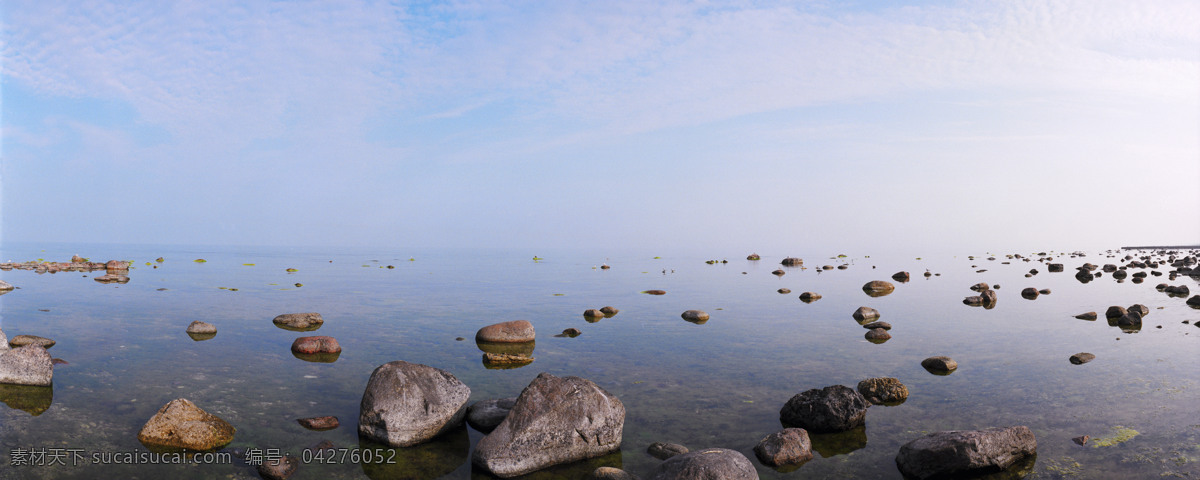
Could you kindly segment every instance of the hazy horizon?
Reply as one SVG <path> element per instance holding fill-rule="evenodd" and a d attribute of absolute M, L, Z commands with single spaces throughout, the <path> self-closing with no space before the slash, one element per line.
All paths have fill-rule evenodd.
<path fill-rule="evenodd" d="M 1146 2 L 759 2 L 748 4 L 688 2 L 418 3 L 399 5 L 378 2 L 228 3 L 101 2 L 66 6 L 19 0 L 0 7 L 0 239 L 6 242 L 347 247 L 567 248 L 781 254 L 801 248 L 819 252 L 1093 250 L 1145 245 L 1200 244 L 1200 22 L 1200 3 L 1161 0 Z"/>

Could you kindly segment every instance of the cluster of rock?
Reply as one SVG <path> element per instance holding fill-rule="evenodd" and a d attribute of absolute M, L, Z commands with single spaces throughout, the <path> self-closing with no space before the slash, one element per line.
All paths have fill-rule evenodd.
<path fill-rule="evenodd" d="M 105 262 L 91 262 L 76 255 L 70 262 L 47 262 L 43 261 L 9 262 L 0 263 L 0 270 L 8 271 L 13 270 L 22 270 L 33 271 L 37 273 L 80 272 L 88 272 L 102 270 L 117 272 L 129 270 L 130 262 L 126 261 L 112 260 Z"/>

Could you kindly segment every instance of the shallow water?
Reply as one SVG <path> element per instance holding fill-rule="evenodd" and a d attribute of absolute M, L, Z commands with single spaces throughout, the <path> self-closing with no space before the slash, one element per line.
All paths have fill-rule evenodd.
<path fill-rule="evenodd" d="M 175 465 L 95 464 L 91 455 L 145 451 L 136 432 L 164 403 L 183 396 L 238 428 L 232 448 L 276 448 L 294 454 L 325 439 L 344 449 L 381 447 L 360 442 L 355 432 L 359 401 L 371 370 L 383 363 L 399 359 L 446 369 L 472 388 L 472 400 L 515 395 L 540 372 L 586 377 L 620 398 L 628 410 L 620 453 L 535 474 L 532 478 L 580 478 L 599 465 L 617 466 L 644 476 L 659 462 L 644 451 L 654 441 L 737 449 L 753 460 L 763 478 L 900 478 L 893 459 L 901 445 L 929 431 L 1027 424 L 1038 438 L 1039 451 L 1028 478 L 1200 477 L 1199 329 L 1200 311 L 1153 288 L 1163 282 L 1200 289 L 1192 278 L 1149 277 L 1144 284 L 1118 283 L 1108 274 L 1085 285 L 1075 280 L 1073 266 L 1122 262 L 1095 251 L 1080 259 L 1052 254 L 1067 270 L 1051 274 L 1039 262 L 957 256 L 831 258 L 837 251 L 803 256 L 806 266 L 774 277 L 781 255 L 746 262 L 743 252 L 721 265 L 667 253 L 394 251 L 67 245 L 3 245 L 0 259 L 65 261 L 72 255 L 134 260 L 128 285 L 97 284 L 99 272 L 43 274 L 12 270 L 0 276 L 20 289 L 0 297 L 0 325 L 9 337 L 29 333 L 55 339 L 50 355 L 70 362 L 56 367 L 52 389 L 0 388 L 0 476 L 19 478 L 110 477 L 257 478 L 253 468 L 240 462 Z M 778 409 L 796 392 L 880 376 L 898 377 L 911 392 L 904 404 L 869 408 L 865 430 L 814 437 L 817 457 L 786 474 L 758 464 L 751 451 L 760 438 L 781 428 Z M 365 465 L 347 460 L 306 463 L 293 478 L 491 478 L 469 466 L 469 450 L 482 435 L 466 427 L 429 445 L 392 452 L 397 465 Z M 531 320 L 538 332 L 533 364 L 516 369 L 486 369 L 472 335 L 482 325 L 517 319 Z M 312 363 L 292 356 L 288 346 L 300 335 L 335 336 L 344 350 L 334 363 Z M 872 345 L 850 315 L 859 306 L 875 307 L 893 327 L 891 341 Z M 1126 334 L 1102 319 L 1108 305 L 1149 305 L 1143 330 Z M 275 314 L 319 311 L 327 321 L 316 333 L 294 333 L 272 325 Z M 980 281 L 1001 285 L 997 308 L 988 310 L 960 303 Z M 83 454 L 54 465 L 13 465 L 15 450 Z M 913 274 L 890 295 L 871 298 L 859 288 L 869 280 L 887 280 L 900 269 Z M 950 355 L 960 367 L 948 377 L 929 374 L 919 364 L 931 355 Z M 1075 445 L 1073 436 L 1110 437 L 1120 426 L 1139 434 L 1111 446 Z M 307 431 L 295 418 L 335 414 L 343 426 L 326 432 Z M 193 319 L 213 323 L 220 332 L 211 340 L 193 341 L 183 331 Z M 588 323 L 582 311 L 609 305 L 621 310 L 613 317 Z M 712 318 L 701 326 L 681 320 L 681 311 L 704 309 Z M 1053 290 L 1035 300 L 1022 299 L 1018 292 L 1028 286 Z M 1067 357 L 1083 350 L 1097 355 L 1090 364 L 1071 365 Z M 804 290 L 824 295 L 811 305 L 797 299 Z M 569 326 L 584 332 L 577 338 L 553 337 Z M 1098 321 L 1076 320 L 1073 314 L 1098 311 Z M 822 271 L 815 267 L 846 263 L 849 269 Z M 667 290 L 662 297 L 638 293 L 648 289 Z"/>

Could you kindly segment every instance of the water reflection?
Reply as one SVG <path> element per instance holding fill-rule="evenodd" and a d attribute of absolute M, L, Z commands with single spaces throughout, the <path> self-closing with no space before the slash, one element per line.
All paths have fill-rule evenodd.
<path fill-rule="evenodd" d="M 202 341 L 211 339 L 216 337 L 216 333 L 198 333 L 188 332 L 187 334 L 192 340 L 197 341 Z"/>
<path fill-rule="evenodd" d="M 323 353 L 305 354 L 292 351 L 294 357 L 308 362 L 319 363 L 332 363 L 338 360 L 341 352 L 333 353 Z"/>
<path fill-rule="evenodd" d="M 535 342 L 513 343 L 501 343 L 481 342 L 477 341 L 477 347 L 482 351 L 481 362 L 486 369 L 511 369 L 523 367 L 533 362 L 532 354 L 535 347 Z"/>
<path fill-rule="evenodd" d="M 810 434 L 812 449 L 824 458 L 828 458 L 833 456 L 847 454 L 866 447 L 867 443 L 867 436 L 865 430 L 865 425 L 846 431 L 837 433 L 821 434 Z"/>
<path fill-rule="evenodd" d="M 424 480 L 442 477 L 456 470 L 467 461 L 470 447 L 468 432 L 466 426 L 460 426 L 428 442 L 410 447 L 394 448 L 365 439 L 360 438 L 359 447 L 364 454 L 361 466 L 365 475 L 374 480 Z"/>
<path fill-rule="evenodd" d="M 34 416 L 39 416 L 51 406 L 53 398 L 53 386 L 36 386 L 22 385 L 0 384 L 0 400 L 10 408 L 24 411 Z"/>

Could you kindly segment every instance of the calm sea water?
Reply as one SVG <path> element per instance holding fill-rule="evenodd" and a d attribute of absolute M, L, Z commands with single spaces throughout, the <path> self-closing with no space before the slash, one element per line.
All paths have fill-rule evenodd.
<path fill-rule="evenodd" d="M 627 408 L 623 448 L 616 454 L 539 473 L 530 477 L 579 479 L 599 465 L 616 466 L 644 476 L 659 462 L 644 452 L 655 441 L 740 450 L 757 465 L 762 478 L 900 478 L 893 459 L 901 445 L 930 431 L 1027 424 L 1036 434 L 1040 450 L 1027 478 L 1200 478 L 1200 327 L 1200 312 L 1154 289 L 1166 276 L 1119 284 L 1108 275 L 1084 285 L 1072 278 L 1077 264 L 1119 263 L 1097 251 L 1077 259 L 1051 252 L 1068 270 L 1049 274 L 1041 263 L 959 256 L 830 258 L 841 252 L 801 252 L 807 266 L 774 276 L 782 256 L 764 252 L 761 262 L 743 260 L 748 251 L 713 257 L 673 256 L 668 252 L 395 251 L 14 244 L 0 248 L 2 260 L 129 259 L 135 265 L 125 286 L 93 282 L 99 274 L 3 272 L 0 277 L 20 289 L 0 297 L 0 326 L 9 337 L 28 333 L 57 340 L 50 354 L 70 363 L 56 367 L 52 389 L 0 388 L 0 476 L 16 478 L 257 478 L 253 468 L 240 463 L 165 465 L 94 464 L 92 456 L 147 451 L 135 438 L 142 425 L 165 403 L 182 396 L 237 427 L 230 448 L 275 448 L 294 454 L 325 439 L 339 448 L 380 448 L 357 439 L 356 424 L 361 393 L 374 367 L 398 359 L 447 369 L 472 388 L 472 400 L 517 395 L 539 372 L 586 377 L 620 398 Z M 814 435 L 817 456 L 799 468 L 781 472 L 758 464 L 751 450 L 762 437 L 780 429 L 779 409 L 796 392 L 880 376 L 898 377 L 911 391 L 903 405 L 869 408 L 865 429 L 838 435 Z M 294 478 L 491 478 L 469 466 L 470 450 L 483 435 L 466 427 L 429 445 L 395 451 L 396 465 L 302 464 Z M 538 331 L 533 363 L 520 369 L 487 370 L 472 336 L 484 324 L 529 319 Z M 345 350 L 335 363 L 312 363 L 294 357 L 288 349 L 295 337 L 314 334 L 335 336 Z M 1123 332 L 1102 319 L 1106 307 L 1136 303 L 1151 307 L 1141 332 Z M 850 314 L 859 306 L 875 307 L 893 328 L 886 344 L 871 344 Z M 313 334 L 276 328 L 270 320 L 279 313 L 319 311 L 327 322 Z M 982 281 L 1000 285 L 998 306 L 990 311 L 961 304 L 971 285 Z M 870 298 L 859 287 L 904 269 L 914 277 L 889 296 Z M 951 376 L 931 375 L 918 364 L 932 355 L 950 355 L 960 366 Z M 335 414 L 343 426 L 326 432 L 305 431 L 294 419 Z M 195 342 L 183 332 L 193 319 L 212 323 L 220 330 L 214 339 Z M 581 312 L 608 305 L 621 309 L 617 316 L 588 323 Z M 17 450 L 47 452 L 40 465 L 13 465 Z M 703 309 L 712 319 L 700 326 L 681 320 L 681 311 Z M 1051 288 L 1052 293 L 1031 301 L 1019 297 L 1022 287 Z M 1071 365 L 1067 357 L 1084 350 L 1098 356 L 1091 364 Z M 1119 432 L 1138 434 L 1107 447 L 1095 442 Z M 811 305 L 797 299 L 804 290 L 824 295 Z M 553 337 L 569 326 L 584 332 L 577 338 Z M 1076 320 L 1073 314 L 1098 311 L 1099 321 Z M 1195 280 L 1182 276 L 1172 283 L 1200 290 Z M 1094 439 L 1084 447 L 1070 440 L 1082 434 Z M 846 270 L 819 271 L 825 265 L 850 265 Z M 663 297 L 638 293 L 650 289 L 667 290 Z"/>

